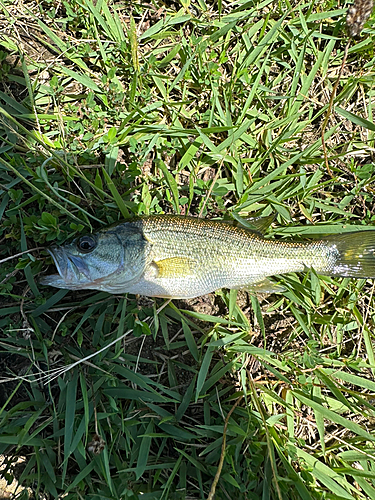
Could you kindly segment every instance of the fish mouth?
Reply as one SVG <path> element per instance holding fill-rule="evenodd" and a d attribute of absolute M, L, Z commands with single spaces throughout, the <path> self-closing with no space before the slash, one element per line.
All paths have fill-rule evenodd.
<path fill-rule="evenodd" d="M 83 259 L 77 256 L 69 255 L 65 250 L 60 247 L 53 247 L 47 250 L 52 257 L 59 274 L 47 276 L 41 279 L 41 284 L 64 288 L 69 288 L 74 289 L 79 287 L 92 281 L 89 270 Z"/>

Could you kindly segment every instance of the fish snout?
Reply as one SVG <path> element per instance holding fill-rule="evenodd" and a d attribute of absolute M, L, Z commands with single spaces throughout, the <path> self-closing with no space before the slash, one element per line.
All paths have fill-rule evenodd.
<path fill-rule="evenodd" d="M 92 281 L 88 267 L 84 261 L 80 256 L 75 256 L 68 253 L 61 247 L 55 246 L 47 250 L 53 259 L 60 277 L 68 284 L 79 284 L 84 276 L 85 280 Z"/>

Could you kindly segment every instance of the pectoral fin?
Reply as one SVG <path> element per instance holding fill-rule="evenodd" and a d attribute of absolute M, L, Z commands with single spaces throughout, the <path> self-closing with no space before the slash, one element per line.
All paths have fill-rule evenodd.
<path fill-rule="evenodd" d="M 251 293 L 280 293 L 286 290 L 282 285 L 279 285 L 266 278 L 260 281 L 239 287 L 237 288 L 240 289 L 245 290 Z"/>
<path fill-rule="evenodd" d="M 195 261 L 191 259 L 183 257 L 173 257 L 165 259 L 155 262 L 154 260 L 153 264 L 157 269 L 157 278 L 180 278 L 188 276 L 194 274 Z"/>

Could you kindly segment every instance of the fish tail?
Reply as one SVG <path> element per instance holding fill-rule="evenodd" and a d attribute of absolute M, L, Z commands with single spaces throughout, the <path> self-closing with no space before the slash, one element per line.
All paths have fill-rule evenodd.
<path fill-rule="evenodd" d="M 339 235 L 333 235 L 324 239 L 325 242 L 330 244 L 334 258 L 333 268 L 328 274 L 345 277 L 368 278 L 375 278 L 375 230 L 365 230 L 354 232 L 346 233 Z"/>

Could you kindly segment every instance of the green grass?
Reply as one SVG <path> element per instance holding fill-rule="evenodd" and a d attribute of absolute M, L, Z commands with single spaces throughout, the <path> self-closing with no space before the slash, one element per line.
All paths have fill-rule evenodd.
<path fill-rule="evenodd" d="M 55 244 L 135 215 L 178 213 L 217 219 L 277 215 L 266 236 L 277 238 L 316 237 L 371 225 L 374 220 L 374 131 L 373 113 L 375 65 L 373 15 L 358 39 L 353 40 L 325 132 L 331 175 L 326 170 L 320 133 L 347 42 L 344 28 L 347 6 L 328 1 L 302 4 L 285 2 L 206 2 L 202 0 L 145 4 L 65 0 L 15 3 L 7 0 L 0 3 L 0 137 L 0 259 L 26 251 L 21 257 L 0 263 L 0 454 L 6 456 L 2 476 L 19 480 L 18 498 L 113 499 L 207 499 L 216 478 L 216 499 L 375 499 L 375 435 L 374 282 L 317 276 L 313 271 L 281 278 L 288 291 L 262 298 L 224 290 L 203 299 L 186 301 L 138 300 L 133 296 L 110 296 L 106 293 L 57 291 L 38 283 L 52 261 L 45 251 L 31 249 Z"/>

